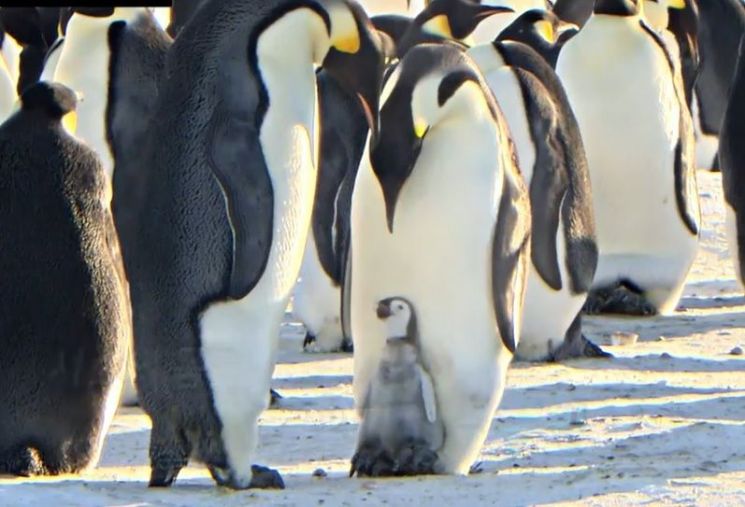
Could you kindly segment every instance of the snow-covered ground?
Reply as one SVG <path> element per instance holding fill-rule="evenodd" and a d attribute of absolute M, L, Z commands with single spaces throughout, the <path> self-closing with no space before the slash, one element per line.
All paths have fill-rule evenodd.
<path fill-rule="evenodd" d="M 745 343 L 745 298 L 734 279 L 725 241 L 719 175 L 699 173 L 704 225 L 702 247 L 678 312 L 674 316 L 638 320 L 598 318 L 587 321 L 587 334 L 602 343 L 614 331 L 632 331 L 641 335 L 637 345 L 608 347 L 617 357 L 612 360 L 585 360 L 556 365 L 515 364 L 510 371 L 508 388 L 482 453 L 480 471 L 468 477 L 434 477 L 376 480 L 346 478 L 355 443 L 357 425 L 351 394 L 352 358 L 342 355 L 309 356 L 300 352 L 303 330 L 289 315 L 283 330 L 281 353 L 273 385 L 285 396 L 280 408 L 267 411 L 262 419 L 258 462 L 280 469 L 288 488 L 283 491 L 232 491 L 215 487 L 203 467 L 187 467 L 170 490 L 147 489 L 149 419 L 138 409 L 122 409 L 115 418 L 99 467 L 83 475 L 41 479 L 0 478 L 0 505 L 78 505 L 82 506 L 167 505 L 233 506 L 244 505 L 302 506 L 417 505 L 517 505 L 578 502 L 589 505 L 660 504 L 745 505 L 745 356 L 729 355 L 732 349 Z M 312 475 L 319 467 L 329 474 L 321 479 Z"/>

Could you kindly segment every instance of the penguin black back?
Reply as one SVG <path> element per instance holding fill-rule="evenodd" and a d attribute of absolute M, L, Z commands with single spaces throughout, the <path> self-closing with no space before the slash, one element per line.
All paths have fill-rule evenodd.
<path fill-rule="evenodd" d="M 63 115 L 73 112 L 77 101 L 73 91 L 60 85 L 41 82 L 30 86 L 22 96 L 22 108 L 0 127 L 0 234 L 7 243 L 0 253 L 0 262 L 7 270 L 0 296 L 0 337 L 3 353 L 0 357 L 0 428 L 0 473 L 25 474 L 74 472 L 89 464 L 99 454 L 106 417 L 105 408 L 115 380 L 123 371 L 126 347 L 125 330 L 126 302 L 113 257 L 116 242 L 111 218 L 102 204 L 105 180 L 102 168 L 93 151 L 65 132 L 60 121 Z"/>
<path fill-rule="evenodd" d="M 696 84 L 696 92 L 699 99 L 701 128 L 705 134 L 718 134 L 727 104 L 732 78 L 738 59 L 738 46 L 741 35 L 745 30 L 745 7 L 741 0 L 704 0 L 698 2 L 699 12 L 698 34 L 701 62 L 699 74 Z"/>

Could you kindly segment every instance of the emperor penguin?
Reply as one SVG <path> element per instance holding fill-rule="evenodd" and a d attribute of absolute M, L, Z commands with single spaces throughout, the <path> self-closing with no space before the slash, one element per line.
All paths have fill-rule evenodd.
<path fill-rule="evenodd" d="M 741 284 L 745 287 L 745 270 L 743 266 L 745 259 L 745 150 L 742 144 L 742 140 L 745 135 L 745 36 L 743 36 L 739 47 L 739 58 L 721 131 L 719 158 L 725 202 L 726 229 L 730 252 L 737 276 Z"/>
<path fill-rule="evenodd" d="M 348 300 L 354 346 L 354 396 L 359 413 L 386 345 L 386 325 L 370 310 L 391 293 L 415 302 L 422 359 L 429 369 L 445 434 L 442 446 L 437 449 L 439 473 L 466 474 L 479 451 L 503 393 L 507 368 L 517 347 L 530 253 L 530 207 L 505 120 L 477 67 L 461 49 L 449 44 L 421 44 L 411 49 L 390 76 L 383 90 L 380 137 L 370 140 L 356 177 L 352 202 L 351 251 L 344 288 L 344 301 Z M 366 447 L 366 454 L 375 453 L 377 449 Z M 357 458 L 369 464 L 368 455 Z"/>
<path fill-rule="evenodd" d="M 507 8 L 510 12 L 502 16 L 492 17 L 479 24 L 473 33 L 471 46 L 480 44 L 489 43 L 495 39 L 504 29 L 515 21 L 519 16 L 528 11 L 533 10 L 541 10 L 545 11 L 550 10 L 552 4 L 547 0 L 481 0 L 477 2 L 485 6 Z"/>
<path fill-rule="evenodd" d="M 556 0 L 552 7 L 552 12 L 564 21 L 575 25 L 581 29 L 592 15 L 594 7 L 595 0 Z"/>
<path fill-rule="evenodd" d="M 719 132 L 730 94 L 730 89 L 738 59 L 738 45 L 742 34 L 745 30 L 745 4 L 740 0 L 698 0 L 699 15 L 698 26 L 698 40 L 701 62 L 699 73 L 695 86 L 695 98 L 692 111 L 695 124 L 698 167 L 706 169 L 716 168 Z"/>
<path fill-rule="evenodd" d="M 517 150 L 522 175 L 528 185 L 532 211 L 531 258 L 517 358 L 531 360 L 559 360 L 574 357 L 602 357 L 608 355 L 581 335 L 580 313 L 593 281 L 598 259 L 589 172 L 579 128 L 560 81 L 548 63 L 534 50 L 522 43 L 510 41 L 497 41 L 492 44 L 477 46 L 467 51 L 482 72 L 504 114 Z"/>
<path fill-rule="evenodd" d="M 106 200 L 111 206 L 121 243 L 128 243 L 137 233 L 133 210 L 143 194 L 143 173 L 148 169 L 141 159 L 141 148 L 146 141 L 148 120 L 154 107 L 160 76 L 171 41 L 147 8 L 112 8 L 74 8 L 63 13 L 64 37 L 54 50 L 52 59 L 48 59 L 49 72 L 55 81 L 63 83 L 79 92 L 84 98 L 79 107 L 79 120 L 75 135 L 94 149 L 102 160 L 107 180 Z M 121 402 L 126 405 L 137 404 L 137 395 L 134 383 L 134 363 L 131 363 Z"/>
<path fill-rule="evenodd" d="M 564 46 L 558 60 L 557 71 L 579 124 L 588 160 L 599 250 L 599 263 L 586 308 L 589 313 L 620 313 L 636 315 L 669 314 L 675 310 L 686 277 L 697 252 L 700 221 L 691 117 L 687 107 L 681 77 L 660 36 L 641 19 L 639 0 L 597 0 L 593 15 L 578 34 Z"/>
<path fill-rule="evenodd" d="M 321 125 L 318 168 L 312 220 L 298 282 L 293 292 L 293 313 L 305 326 L 307 330 L 303 345 L 306 352 L 352 352 L 352 334 L 344 332 L 341 311 L 341 286 L 343 282 L 345 260 L 349 244 L 350 213 L 352 187 L 369 132 L 369 127 L 358 99 L 351 94 L 326 70 L 320 69 L 317 75 L 319 114 Z"/>
<path fill-rule="evenodd" d="M 430 0 L 424 10 L 418 14 L 402 37 L 396 41 L 397 53 L 400 58 L 411 48 L 417 44 L 429 42 L 438 42 L 444 40 L 459 42 L 466 48 L 474 43 L 470 36 L 479 25 L 496 14 L 507 13 L 512 13 L 513 9 L 507 7 L 483 5 L 472 0 Z"/>
<path fill-rule="evenodd" d="M 503 41 L 515 41 L 528 45 L 547 61 L 554 69 L 560 50 L 567 41 L 578 32 L 578 28 L 574 25 L 563 21 L 551 11 L 535 9 L 523 13 L 496 36 L 496 40 Z"/>
<path fill-rule="evenodd" d="M 320 156 L 311 232 L 306 247 L 299 280 L 294 292 L 293 313 L 305 326 L 307 331 L 303 346 L 307 352 L 320 352 L 351 351 L 353 338 L 344 328 L 341 312 L 341 290 L 344 261 L 349 242 L 349 219 L 352 186 L 365 144 L 368 131 L 367 123 L 356 98 L 340 87 L 328 73 L 322 70 L 318 74 L 319 97 L 322 128 L 320 140 Z M 395 41 L 395 53 L 390 58 L 404 54 L 412 45 L 423 42 L 465 38 L 481 20 L 494 14 L 505 12 L 504 8 L 483 7 L 469 0 L 432 0 L 419 16 L 411 22 L 406 33 Z"/>
<path fill-rule="evenodd" d="M 441 421 L 437 416 L 437 401 L 435 397 L 434 385 L 421 356 L 416 313 L 413 303 L 401 297 L 390 297 L 379 301 L 376 311 L 377 317 L 386 324 L 386 342 L 376 374 L 371 380 L 363 407 L 363 423 L 359 432 L 358 451 L 353 458 L 349 476 L 409 475 L 427 473 L 435 473 L 438 469 L 438 456 L 432 449 L 440 449 L 444 440 L 444 429 Z"/>
<path fill-rule="evenodd" d="M 105 185 L 103 169 L 95 153 L 63 128 L 74 123 L 76 93 L 63 85 L 40 82 L 27 87 L 21 97 L 21 109 L 0 126 L 0 233 L 4 242 L 0 260 L 6 270 L 0 296 L 0 383 L 0 474 L 28 475 L 74 473 L 97 463 L 108 426 L 113 418 L 123 381 L 127 348 L 131 328 L 119 250 L 110 211 L 102 202 Z"/>
<path fill-rule="evenodd" d="M 168 53 L 163 76 L 143 147 L 143 197 L 136 210 L 137 236 L 122 246 L 132 294 L 138 391 L 141 405 L 153 421 L 150 443 L 151 486 L 169 486 L 191 457 L 205 463 L 217 483 L 233 488 L 283 487 L 278 472 L 251 464 L 258 437 L 258 418 L 266 407 L 282 318 L 299 271 L 310 225 L 316 179 L 318 133 L 315 65 L 321 65 L 359 100 L 374 134 L 377 130 L 377 107 L 384 62 L 377 33 L 359 4 L 345 0 L 298 2 L 293 0 L 212 0 L 204 4 L 180 31 Z"/>

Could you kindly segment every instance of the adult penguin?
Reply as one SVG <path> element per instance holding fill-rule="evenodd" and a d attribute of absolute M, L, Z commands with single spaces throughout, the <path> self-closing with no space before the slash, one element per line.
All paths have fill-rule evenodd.
<path fill-rule="evenodd" d="M 89 7 L 66 9 L 62 16 L 65 34 L 53 74 L 54 79 L 80 92 L 86 98 L 79 106 L 76 136 L 87 142 L 101 156 L 108 179 L 113 177 L 115 155 L 112 143 L 123 135 L 131 137 L 145 125 L 157 93 L 157 81 L 164 64 L 165 56 L 171 42 L 170 37 L 163 31 L 148 8 Z M 128 149 L 137 149 L 138 145 L 130 145 Z"/>
<path fill-rule="evenodd" d="M 553 5 L 552 10 L 554 14 L 564 21 L 575 25 L 581 29 L 591 16 L 594 8 L 595 0 L 556 0 Z"/>
<path fill-rule="evenodd" d="M 523 13 L 502 31 L 497 37 L 497 41 L 515 41 L 528 45 L 547 61 L 551 67 L 555 68 L 559 53 L 566 41 L 576 34 L 578 30 L 576 26 L 563 21 L 552 12 L 538 9 L 534 9 Z"/>
<path fill-rule="evenodd" d="M 311 233 L 306 248 L 299 280 L 294 292 L 293 313 L 307 328 L 303 349 L 314 352 L 351 351 L 352 338 L 343 328 L 341 309 L 341 287 L 344 270 L 344 262 L 349 236 L 349 218 L 352 186 L 364 147 L 368 129 L 365 118 L 356 98 L 340 87 L 328 73 L 322 70 L 318 74 L 319 96 L 322 127 L 320 139 L 320 157 Z M 441 41 L 453 38 L 465 38 L 481 20 L 496 13 L 505 12 L 505 8 L 483 7 L 469 0 L 433 0 L 409 26 L 405 34 L 397 39 L 394 52 L 401 56 L 412 46 L 425 41 Z M 397 54 L 388 54 L 390 60 Z"/>
<path fill-rule="evenodd" d="M 375 125 L 383 60 L 376 31 L 358 4 L 344 0 L 298 2 L 293 0 L 214 0 L 207 2 L 181 30 L 167 56 L 166 66 L 144 148 L 143 199 L 138 211 L 137 241 L 123 244 L 133 303 L 138 387 L 143 408 L 153 420 L 150 442 L 151 486 L 169 486 L 191 456 L 205 463 L 216 482 L 234 488 L 283 486 L 278 473 L 251 464 L 257 440 L 258 418 L 266 407 L 282 317 L 299 272 L 311 217 L 316 175 L 316 88 L 314 64 L 320 64 L 361 100 L 371 124 Z"/>
<path fill-rule="evenodd" d="M 106 199 L 110 200 L 117 230 L 122 243 L 130 242 L 137 235 L 134 211 L 142 197 L 146 166 L 140 158 L 142 147 L 147 141 L 147 125 L 157 97 L 159 79 L 171 41 L 147 8 L 74 8 L 67 9 L 62 13 L 65 34 L 52 59 L 47 62 L 54 79 L 77 90 L 84 98 L 78 109 L 78 124 L 75 135 L 96 150 L 103 163 L 108 182 Z M 121 402 L 127 405 L 137 404 L 137 395 L 133 378 L 127 379 Z M 134 364 L 129 369 L 133 376 Z"/>
<path fill-rule="evenodd" d="M 417 44 L 429 42 L 439 42 L 443 40 L 459 41 L 465 47 L 470 46 L 473 42 L 468 38 L 480 24 L 493 15 L 503 13 L 512 13 L 513 9 L 508 7 L 484 5 L 470 0 L 431 0 L 423 11 L 417 15 L 409 28 L 396 44 L 399 58 L 403 56 L 408 50 Z"/>
<path fill-rule="evenodd" d="M 64 130 L 62 122 L 75 117 L 76 95 L 63 85 L 41 82 L 29 86 L 21 97 L 21 110 L 0 126 L 0 233 L 4 242 L 0 260 L 5 269 L 3 288 L 0 292 L 0 383 L 0 474 L 24 475 L 74 473 L 97 462 L 108 426 L 114 415 L 123 380 L 127 346 L 131 329 L 116 236 L 109 210 L 102 201 L 105 184 L 104 172 L 95 153 Z"/>
<path fill-rule="evenodd" d="M 552 4 L 547 0 L 481 0 L 477 2 L 485 6 L 508 8 L 511 12 L 499 17 L 493 17 L 480 24 L 474 31 L 472 38 L 472 45 L 488 43 L 492 41 L 508 26 L 524 13 L 531 10 L 550 10 Z"/>
<path fill-rule="evenodd" d="M 639 0 L 597 0 L 593 15 L 580 32 L 565 45 L 559 57 L 557 70 L 579 124 L 588 159 L 600 257 L 597 271 L 586 309 L 593 313 L 623 313 L 636 315 L 669 314 L 675 309 L 698 246 L 699 212 L 691 118 L 686 104 L 682 80 L 660 36 L 641 19 Z"/>
<path fill-rule="evenodd" d="M 742 144 L 742 140 L 745 135 L 745 35 L 741 40 L 739 52 L 739 60 L 732 86 L 727 109 L 722 126 L 719 155 L 725 201 L 727 235 L 730 251 L 738 278 L 741 284 L 745 285 L 743 262 L 745 261 L 745 150 Z"/>
<path fill-rule="evenodd" d="M 529 259 L 530 211 L 527 194 L 504 119 L 476 65 L 461 49 L 451 44 L 424 44 L 411 48 L 387 82 L 382 97 L 380 139 L 371 139 L 356 177 L 352 205 L 351 277 L 345 278 L 345 295 L 351 298 L 351 326 L 354 339 L 354 392 L 357 409 L 362 411 L 370 379 L 374 375 L 385 346 L 385 328 L 374 312 L 378 301 L 393 293 L 405 298 L 417 307 L 422 362 L 433 379 L 438 412 L 445 429 L 445 442 L 435 451 L 439 459 L 437 473 L 466 474 L 480 449 L 504 389 L 506 371 L 517 345 Z M 380 449 L 368 444 L 356 452 L 356 468 L 362 475 L 386 475 L 394 473 Z M 414 456 L 432 456 L 426 449 L 413 449 Z M 407 467 L 411 474 L 424 471 Z"/>
<path fill-rule="evenodd" d="M 579 128 L 559 79 L 546 61 L 526 44 L 510 41 L 497 41 L 492 44 L 477 46 L 467 52 L 480 68 L 503 111 L 517 150 L 523 176 L 529 188 L 532 214 L 531 258 L 517 358 L 532 360 L 559 360 L 575 357 L 602 357 L 608 355 L 581 335 L 580 312 L 592 284 L 598 260 L 592 198 L 588 168 Z"/>
<path fill-rule="evenodd" d="M 698 167 L 708 169 L 716 165 L 719 131 L 727 105 L 734 73 L 738 59 L 738 45 L 742 34 L 745 30 L 745 6 L 741 0 L 706 0 L 697 2 L 699 10 L 698 39 L 701 62 L 699 73 L 695 86 L 696 98 L 693 109 L 697 140 L 697 151 Z"/>

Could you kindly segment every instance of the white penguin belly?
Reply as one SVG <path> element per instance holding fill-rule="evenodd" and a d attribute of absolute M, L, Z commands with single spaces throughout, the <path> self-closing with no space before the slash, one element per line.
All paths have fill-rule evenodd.
<path fill-rule="evenodd" d="M 698 238 L 688 231 L 679 214 L 674 183 L 674 153 L 679 133 L 679 108 L 668 65 L 662 52 L 646 33 L 631 30 L 614 19 L 611 26 L 610 16 L 596 16 L 564 50 L 559 60 L 558 69 L 581 129 L 589 164 L 600 256 L 594 286 L 600 287 L 624 277 L 641 286 L 652 303 L 664 312 L 672 310 L 696 251 Z M 627 23 L 639 23 L 632 18 Z M 612 33 L 623 28 L 623 32 Z"/>
<path fill-rule="evenodd" d="M 315 336 L 316 341 L 310 350 L 316 352 L 326 352 L 338 350 L 343 340 L 340 311 L 341 299 L 340 287 L 334 285 L 332 281 L 323 268 L 319 258 L 313 232 L 309 233 L 299 279 L 294 291 L 293 304 L 293 313 L 306 327 L 311 334 Z"/>
<path fill-rule="evenodd" d="M 356 185 L 353 203 L 352 328 L 355 339 L 355 395 L 358 407 L 362 405 L 369 381 L 379 361 L 385 342 L 385 331 L 374 310 L 378 299 L 398 295 L 409 298 L 417 311 L 422 355 L 432 377 L 438 402 L 438 413 L 445 425 L 446 442 L 438 452 L 445 473 L 465 473 L 479 451 L 494 411 L 502 395 L 507 365 L 512 357 L 503 346 L 497 330 L 491 294 L 491 260 L 493 233 L 501 191 L 501 175 L 496 156 L 485 162 L 483 153 L 498 154 L 493 126 L 451 122 L 428 133 L 415 168 L 403 187 L 397 205 L 392 236 L 387 232 L 382 194 L 365 154 Z M 449 150 L 445 156 L 438 145 L 465 146 L 488 146 L 482 150 Z"/>
<path fill-rule="evenodd" d="M 222 436 L 229 464 L 238 484 L 246 488 L 251 480 L 251 461 L 258 438 L 258 418 L 267 405 L 281 322 L 291 292 L 299 273 L 311 217 L 316 178 L 315 159 L 316 147 L 315 138 L 316 92 L 314 71 L 308 60 L 306 47 L 293 47 L 310 39 L 302 33 L 309 30 L 304 8 L 287 15 L 259 38 L 257 50 L 263 80 L 269 97 L 269 105 L 260 132 L 260 140 L 272 184 L 274 203 L 272 243 L 265 269 L 253 290 L 244 299 L 213 304 L 203 313 L 201 319 L 202 356 L 212 391 L 216 410 L 223 425 Z M 277 45 L 283 46 L 282 58 L 275 57 Z M 287 37 L 288 30 L 298 37 Z"/>

